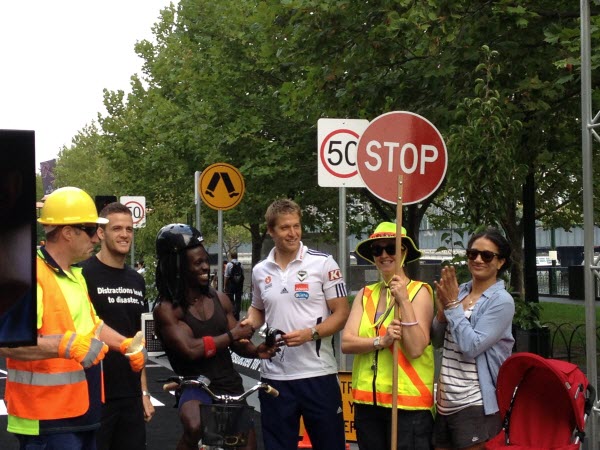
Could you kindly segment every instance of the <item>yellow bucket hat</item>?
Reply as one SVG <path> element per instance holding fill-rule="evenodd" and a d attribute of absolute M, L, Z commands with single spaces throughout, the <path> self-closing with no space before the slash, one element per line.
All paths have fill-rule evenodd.
<path fill-rule="evenodd" d="M 374 264 L 374 258 L 372 254 L 372 244 L 376 241 L 382 239 L 395 239 L 397 227 L 395 223 L 389 222 L 381 222 L 376 228 L 369 238 L 359 243 L 356 247 L 355 252 L 361 257 Z M 418 249 L 416 247 L 412 239 L 406 235 L 406 230 L 403 226 L 401 229 L 401 236 L 402 242 L 406 250 L 406 255 L 404 259 L 404 264 L 411 262 L 418 259 L 422 256 L 422 252 Z"/>

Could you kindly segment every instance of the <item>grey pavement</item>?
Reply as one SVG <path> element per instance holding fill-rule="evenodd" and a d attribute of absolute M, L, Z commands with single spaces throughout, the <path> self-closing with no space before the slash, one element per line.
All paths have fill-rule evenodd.
<path fill-rule="evenodd" d="M 585 304 L 585 299 L 572 299 L 568 297 L 562 296 L 549 296 L 539 295 L 539 302 L 547 302 L 564 304 L 581 305 Z M 596 301 L 596 307 L 600 306 L 600 302 Z"/>

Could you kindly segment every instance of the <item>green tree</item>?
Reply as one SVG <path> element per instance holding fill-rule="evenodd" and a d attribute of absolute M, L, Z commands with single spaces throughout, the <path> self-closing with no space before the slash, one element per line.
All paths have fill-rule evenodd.
<path fill-rule="evenodd" d="M 227 224 L 247 227 L 253 239 L 253 262 L 257 262 L 265 235 L 263 211 L 275 197 L 295 198 L 304 208 L 307 230 L 337 231 L 337 189 L 317 187 L 316 122 L 321 117 L 372 119 L 391 110 L 409 110 L 429 118 L 447 138 L 451 162 L 447 180 L 435 200 L 436 205 L 455 204 L 456 222 L 472 230 L 484 222 L 500 224 L 514 243 L 520 243 L 523 173 L 534 173 L 537 189 L 537 217 L 549 226 L 568 226 L 581 220 L 579 93 L 576 35 L 579 9 L 568 1 L 479 2 L 434 0 L 426 2 L 393 1 L 241 0 L 181 0 L 179 4 L 165 9 L 154 29 L 155 42 L 141 41 L 135 48 L 145 62 L 141 75 L 132 75 L 132 93 L 105 91 L 106 116 L 100 118 L 101 152 L 108 179 L 128 194 L 145 195 L 155 209 L 148 225 L 148 242 L 161 224 L 186 219 L 193 211 L 193 173 L 215 162 L 228 162 L 242 170 L 248 191 L 240 206 L 224 214 Z M 348 195 L 348 230 L 357 234 L 370 223 L 395 218 L 395 207 L 377 200 L 364 189 L 350 189 Z M 422 204 L 407 207 L 404 216 L 409 233 L 416 239 L 419 223 L 433 197 Z M 214 229 L 216 212 L 203 210 L 203 222 Z"/>
<path fill-rule="evenodd" d="M 72 185 L 83 189 L 93 197 L 97 195 L 119 195 L 117 182 L 115 184 L 113 173 L 110 169 L 110 165 L 102 153 L 102 148 L 106 141 L 105 137 L 100 133 L 96 125 L 92 123 L 79 131 L 73 139 L 70 147 L 63 146 L 58 156 L 58 162 L 55 168 L 55 188 Z"/>

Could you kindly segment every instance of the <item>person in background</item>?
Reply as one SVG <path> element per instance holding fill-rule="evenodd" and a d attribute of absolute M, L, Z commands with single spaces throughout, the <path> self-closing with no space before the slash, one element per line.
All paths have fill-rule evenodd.
<path fill-rule="evenodd" d="M 222 280 L 222 285 L 221 290 L 224 290 L 225 282 L 224 278 L 227 265 L 228 265 L 228 260 L 226 259 L 224 259 L 222 263 L 222 272 L 220 280 Z"/>
<path fill-rule="evenodd" d="M 37 346 L 0 348 L 0 355 L 6 356 L 7 370 L 5 397 L 8 413 L 8 430 L 17 436 L 21 449 L 70 450 L 94 450 L 96 446 L 96 431 L 100 424 L 102 377 L 100 361 L 109 349 L 126 354 L 133 369 L 139 372 L 145 365 L 146 353 L 133 338 L 126 338 L 105 324 L 98 318 L 89 298 L 85 281 L 80 268 L 72 265 L 88 258 L 98 242 L 97 225 L 109 222 L 104 218 L 98 218 L 95 203 L 88 194 L 76 187 L 65 187 L 56 190 L 47 196 L 38 220 L 44 227 L 47 244 L 37 252 Z"/>
<path fill-rule="evenodd" d="M 261 416 L 263 436 L 266 450 L 294 450 L 298 448 L 299 425 L 301 415 L 314 450 L 345 450 L 345 432 L 337 364 L 333 347 L 333 335 L 344 327 L 349 313 L 346 288 L 341 270 L 331 255 L 310 249 L 302 243 L 301 209 L 294 201 L 287 199 L 273 201 L 265 213 L 267 230 L 275 245 L 265 260 L 255 266 L 252 273 L 253 295 L 247 318 L 241 322 L 257 329 L 265 324 L 284 333 L 281 337 L 285 346 L 279 356 L 262 361 L 261 378 L 280 392 L 280 398 L 274 399 L 260 393 L 261 410 L 270 412 Z"/>
<path fill-rule="evenodd" d="M 228 296 L 234 306 L 234 317 L 239 321 L 240 315 L 244 281 L 244 275 L 242 263 L 237 259 L 239 254 L 235 250 L 231 252 L 231 260 L 226 264 L 224 275 L 224 291 Z"/>
<path fill-rule="evenodd" d="M 101 211 L 99 216 L 108 220 L 108 224 L 101 224 L 98 230 L 101 248 L 98 253 L 80 264 L 87 284 L 90 297 L 98 315 L 105 323 L 123 335 L 132 335 L 141 330 L 141 315 L 144 311 L 145 283 L 141 274 L 125 264 L 131 245 L 134 231 L 132 214 L 128 207 L 120 203 L 115 202 L 107 204 Z M 126 450 L 146 448 L 146 436 L 145 421 L 152 419 L 154 408 L 149 395 L 145 368 L 139 373 L 131 370 L 127 358 L 118 352 L 109 352 L 103 362 L 105 394 L 106 401 L 102 409 L 102 423 L 97 435 L 98 450 Z"/>
<path fill-rule="evenodd" d="M 473 235 L 468 242 L 466 253 L 471 280 L 458 286 L 454 267 L 443 267 L 440 282 L 435 282 L 437 312 L 433 321 L 432 339 L 435 346 L 443 348 L 441 367 L 437 388 L 437 412 L 434 429 L 434 444 L 437 449 L 484 449 L 486 441 L 497 435 L 502 428 L 495 388 L 499 368 L 512 352 L 514 341 L 512 334 L 512 321 L 515 309 L 513 297 L 506 291 L 504 281 L 499 278 L 510 266 L 511 247 L 506 238 L 494 227 L 487 230 Z"/>
<path fill-rule="evenodd" d="M 369 238 L 357 245 L 356 253 L 376 266 L 380 274 L 380 281 L 365 287 L 358 292 L 342 335 L 342 349 L 344 353 L 355 354 L 352 372 L 352 390 L 354 406 L 354 420 L 359 450 L 389 450 L 391 443 L 391 418 L 393 375 L 393 341 L 399 341 L 397 397 L 397 449 L 410 450 L 430 450 L 433 427 L 433 391 L 434 369 L 433 348 L 430 342 L 430 326 L 435 312 L 431 286 L 423 282 L 409 279 L 404 270 L 404 265 L 420 258 L 421 254 L 402 226 L 401 270 L 396 274 L 396 260 L 399 255 L 396 246 L 397 225 L 388 221 L 379 224 Z M 400 319 L 394 319 L 394 307 L 398 307 Z"/>
<path fill-rule="evenodd" d="M 210 389 L 216 394 L 240 395 L 244 390 L 241 377 L 234 368 L 231 357 L 230 348 L 239 355 L 252 358 L 272 358 L 278 350 L 276 346 L 267 347 L 264 343 L 256 347 L 250 340 L 254 331 L 251 326 L 238 324 L 233 315 L 233 307 L 227 296 L 209 286 L 209 256 L 203 245 L 203 238 L 198 230 L 186 224 L 169 224 L 160 229 L 156 241 L 157 260 L 156 281 L 159 297 L 154 313 L 156 335 L 160 338 L 170 363 L 175 373 L 182 376 L 206 376 L 210 381 Z M 179 413 L 184 430 L 176 450 L 198 450 L 198 441 L 202 438 L 201 427 L 200 404 L 209 404 L 213 401 L 202 388 L 185 386 L 178 401 Z M 255 432 L 252 428 L 245 450 L 256 450 Z"/>
<path fill-rule="evenodd" d="M 213 269 L 213 270 L 210 276 L 210 285 L 213 289 L 217 290 L 218 288 L 218 274 L 216 269 Z"/>
<path fill-rule="evenodd" d="M 146 270 L 144 261 L 139 260 L 139 261 L 136 262 L 136 266 L 135 269 L 138 273 L 143 275 L 144 274 Z"/>

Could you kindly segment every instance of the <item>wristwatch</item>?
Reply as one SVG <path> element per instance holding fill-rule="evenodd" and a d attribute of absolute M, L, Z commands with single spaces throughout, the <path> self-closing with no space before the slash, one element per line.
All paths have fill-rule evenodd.
<path fill-rule="evenodd" d="M 311 337 L 313 341 L 315 341 L 321 339 L 321 338 L 316 328 L 317 327 L 311 327 Z"/>
<path fill-rule="evenodd" d="M 380 336 L 378 336 L 374 339 L 373 343 L 373 347 L 374 345 L 375 349 L 381 349 L 381 345 L 380 342 L 381 340 Z"/>
<path fill-rule="evenodd" d="M 148 391 L 144 390 L 142 390 L 142 395 L 145 396 L 149 396 L 150 398 L 150 393 Z"/>

